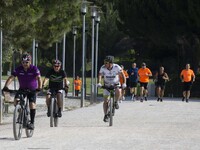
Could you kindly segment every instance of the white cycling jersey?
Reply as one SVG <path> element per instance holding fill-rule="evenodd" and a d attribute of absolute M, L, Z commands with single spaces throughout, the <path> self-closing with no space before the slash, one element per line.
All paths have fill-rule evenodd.
<path fill-rule="evenodd" d="M 110 69 L 112 70 L 108 70 L 105 66 L 104 64 L 100 69 L 99 73 L 103 76 L 104 76 L 104 83 L 105 85 L 120 84 L 119 74 L 122 72 L 122 68 L 117 64 L 113 64 L 112 68 Z"/>

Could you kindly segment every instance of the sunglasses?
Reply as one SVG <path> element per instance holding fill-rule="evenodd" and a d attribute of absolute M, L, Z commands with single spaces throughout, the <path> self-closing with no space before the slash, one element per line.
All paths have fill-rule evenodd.
<path fill-rule="evenodd" d="M 54 65 L 55 68 L 57 68 L 61 66 Z"/>
<path fill-rule="evenodd" d="M 26 61 L 23 61 L 22 64 L 28 64 L 30 62 Z"/>

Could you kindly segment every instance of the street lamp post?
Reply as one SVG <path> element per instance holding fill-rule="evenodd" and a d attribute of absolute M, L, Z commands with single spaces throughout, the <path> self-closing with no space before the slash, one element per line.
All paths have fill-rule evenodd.
<path fill-rule="evenodd" d="M 35 66 L 37 66 L 38 62 L 38 42 L 36 42 L 35 45 Z"/>
<path fill-rule="evenodd" d="M 92 6 L 91 9 L 92 26 L 92 47 L 91 47 L 92 49 L 91 56 L 92 54 L 91 59 L 91 91 L 90 102 L 93 103 L 94 101 L 94 30 L 95 22 L 96 10 L 96 6 Z"/>
<path fill-rule="evenodd" d="M 75 95 L 75 88 L 74 84 L 75 76 L 75 60 L 76 56 L 75 58 L 76 54 L 76 41 L 77 27 L 75 26 L 73 26 L 73 31 L 72 29 L 73 35 L 74 44 L 73 55 L 73 78 L 72 89 L 72 93 L 74 97 Z"/>
<path fill-rule="evenodd" d="M 32 64 L 35 65 L 35 43 L 36 45 L 35 39 L 33 39 L 33 43 L 32 52 Z"/>
<path fill-rule="evenodd" d="M 0 81 L 2 84 L 2 45 L 3 39 L 2 41 L 3 36 L 2 29 L 2 20 L 0 20 L 0 66 L 1 64 L 0 71 Z M 0 124 L 3 123 L 3 104 L 2 93 L 0 90 Z M 0 85 L 0 89 L 2 89 L 1 84 Z"/>
<path fill-rule="evenodd" d="M 95 85 L 94 92 L 95 96 L 94 94 L 94 100 L 97 101 L 97 93 L 98 95 L 97 87 L 97 83 L 98 71 L 97 73 L 98 69 L 97 71 L 98 67 L 98 38 L 99 34 L 98 36 L 99 29 L 100 15 L 100 14 L 98 11 L 97 14 L 95 18 L 96 24 L 96 42 L 95 57 Z"/>
<path fill-rule="evenodd" d="M 58 42 L 56 42 L 56 60 L 58 60 Z"/>
<path fill-rule="evenodd" d="M 81 12 L 83 17 L 83 21 L 82 34 L 82 84 L 81 89 L 82 87 L 81 94 L 81 107 L 84 107 L 85 99 L 85 16 L 87 12 L 87 9 L 86 2 L 83 0 L 81 8 Z"/>

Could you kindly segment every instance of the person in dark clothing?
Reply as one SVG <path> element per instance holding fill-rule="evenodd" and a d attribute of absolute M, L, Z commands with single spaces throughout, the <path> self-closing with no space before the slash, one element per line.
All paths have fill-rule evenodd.
<path fill-rule="evenodd" d="M 138 76 L 138 68 L 136 67 L 136 63 L 132 63 L 132 66 L 127 72 L 129 76 L 129 86 L 130 88 L 131 100 L 135 101 L 134 100 L 134 99 L 137 94 L 137 90 Z"/>
<path fill-rule="evenodd" d="M 166 80 L 167 82 L 169 79 L 168 75 L 165 71 L 164 73 L 164 67 L 161 66 L 159 69 L 159 70 L 155 75 L 155 80 L 154 78 L 156 88 L 157 98 L 158 96 L 157 101 L 158 101 L 162 102 L 163 100 L 164 93 L 165 87 Z"/>
<path fill-rule="evenodd" d="M 58 60 L 53 60 L 53 68 L 47 72 L 47 73 L 43 81 L 42 87 L 44 87 L 46 84 L 48 80 L 49 82 L 49 89 L 47 93 L 46 99 L 47 109 L 48 107 L 47 115 L 49 118 L 50 114 L 50 97 L 53 90 L 55 90 L 57 94 L 58 110 L 58 117 L 61 117 L 62 115 L 61 111 L 62 103 L 62 97 L 61 99 L 62 94 L 63 82 L 64 81 L 65 92 L 66 91 L 68 90 L 68 83 L 67 76 L 65 71 L 61 69 L 61 62 Z"/>

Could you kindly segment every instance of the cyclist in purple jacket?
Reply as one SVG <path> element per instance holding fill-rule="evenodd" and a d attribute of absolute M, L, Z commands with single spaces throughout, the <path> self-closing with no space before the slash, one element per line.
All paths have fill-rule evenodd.
<path fill-rule="evenodd" d="M 31 121 L 28 126 L 29 129 L 34 129 L 34 124 L 36 109 L 36 91 L 39 91 L 41 90 L 42 86 L 42 82 L 40 73 L 39 69 L 31 64 L 31 56 L 28 54 L 26 53 L 22 55 L 22 57 L 21 61 L 22 65 L 21 65 L 14 70 L 11 75 L 12 76 L 9 76 L 4 86 L 3 90 L 7 91 L 8 87 L 14 79 L 16 76 L 18 79 L 19 85 L 19 89 L 28 89 L 32 91 L 35 91 L 33 94 L 32 92 L 26 96 L 29 100 L 30 114 Z M 19 100 L 19 95 L 17 92 L 14 99 L 14 105 L 16 105 Z"/>

